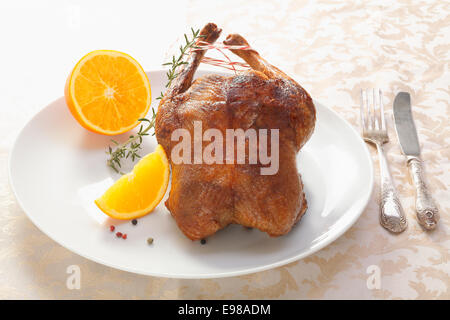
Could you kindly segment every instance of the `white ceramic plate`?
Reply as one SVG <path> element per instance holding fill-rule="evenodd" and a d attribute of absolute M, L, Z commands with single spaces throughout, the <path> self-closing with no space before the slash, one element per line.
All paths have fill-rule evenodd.
<path fill-rule="evenodd" d="M 357 132 L 333 111 L 316 102 L 317 114 L 316 128 L 312 137 L 297 157 L 309 206 L 307 213 L 288 235 L 273 239 L 256 229 L 248 230 L 236 225 L 227 227 L 208 239 L 206 245 L 191 241 L 182 234 L 164 204 L 165 198 L 152 214 L 140 219 L 135 227 L 129 222 L 113 220 L 102 213 L 93 202 L 118 176 L 105 165 L 106 157 L 105 150 L 110 138 L 89 132 L 78 125 L 66 107 L 64 99 L 60 98 L 46 107 L 29 121 L 17 138 L 10 156 L 9 169 L 11 184 L 18 201 L 28 216 L 38 228 L 61 245 L 82 256 L 108 266 L 127 271 L 148 275 L 177 278 L 211 278 L 241 275 L 277 267 L 305 257 L 326 246 L 343 234 L 357 220 L 367 203 L 372 190 L 373 180 L 371 159 L 364 143 Z M 156 98 L 166 82 L 165 72 L 161 71 L 148 72 L 154 98 L 152 106 L 157 107 Z M 157 144 L 155 137 L 149 136 L 145 141 L 143 154 L 152 151 Z M 120 231 L 128 234 L 128 240 L 118 239 L 108 229 L 113 224 Z M 146 243 L 147 237 L 155 238 L 153 246 Z M 123 140 L 128 136 L 124 135 L 114 139 Z M 197 72 L 198 77 L 209 72 Z"/>

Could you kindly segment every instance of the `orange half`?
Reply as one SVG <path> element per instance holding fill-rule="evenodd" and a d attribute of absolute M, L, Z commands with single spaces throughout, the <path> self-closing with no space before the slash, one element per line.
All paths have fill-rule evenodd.
<path fill-rule="evenodd" d="M 143 69 L 135 59 L 124 53 L 111 50 L 98 50 L 87 53 L 75 66 L 67 80 L 65 88 L 65 97 L 68 107 L 75 118 L 84 128 L 97 133 L 108 135 L 114 135 L 126 132 L 138 125 L 138 119 L 145 117 L 151 104 L 151 89 L 149 80 Z"/>

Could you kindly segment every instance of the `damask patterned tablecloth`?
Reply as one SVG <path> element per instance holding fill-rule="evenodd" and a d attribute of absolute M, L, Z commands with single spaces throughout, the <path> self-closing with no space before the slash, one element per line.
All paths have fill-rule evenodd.
<path fill-rule="evenodd" d="M 257 298 L 312 299 L 321 298 L 392 299 L 449 299 L 450 273 L 450 126 L 450 72 L 450 2 L 444 1 L 183 1 L 163 4 L 119 3 L 98 4 L 94 7 L 53 1 L 39 5 L 29 2 L 20 2 L 0 10 L 0 28 L 11 31 L 2 42 L 11 48 L 10 52 L 1 52 L 0 75 L 0 209 L 0 298 L 129 299 L 238 299 Z M 393 176 L 409 221 L 409 227 L 403 234 L 395 235 L 387 232 L 378 224 L 379 176 L 375 150 L 370 147 L 375 167 L 375 186 L 370 202 L 361 217 L 350 230 L 329 246 L 303 260 L 271 270 L 233 278 L 203 280 L 182 280 L 150 277 L 119 271 L 87 260 L 65 249 L 46 236 L 31 223 L 19 206 L 8 184 L 7 159 L 15 136 L 31 115 L 62 94 L 62 86 L 73 61 L 83 53 L 101 47 L 122 49 L 132 54 L 146 67 L 158 67 L 171 37 L 181 34 L 191 26 L 200 27 L 207 22 L 215 22 L 228 33 L 237 32 L 244 35 L 263 57 L 295 78 L 315 99 L 337 111 L 354 126 L 358 127 L 359 89 L 377 87 L 384 91 L 391 141 L 386 147 Z M 440 226 L 434 232 L 424 232 L 417 222 L 414 211 L 414 190 L 392 124 L 392 100 L 398 91 L 411 91 L 414 113 L 430 188 L 441 212 Z M 81 289 L 70 290 L 66 285 L 69 265 L 79 265 L 81 272 Z"/>

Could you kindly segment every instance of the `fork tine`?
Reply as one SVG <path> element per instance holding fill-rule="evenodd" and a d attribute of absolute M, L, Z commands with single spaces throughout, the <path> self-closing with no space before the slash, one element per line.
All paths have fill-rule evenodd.
<path fill-rule="evenodd" d="M 387 126 L 386 120 L 384 114 L 384 108 L 381 89 L 370 88 L 372 89 L 361 89 L 360 96 L 360 110 L 361 124 L 363 129 L 362 132 L 364 140 L 380 145 L 389 142 L 388 132 L 386 128 Z"/>
<path fill-rule="evenodd" d="M 369 97 L 368 89 L 366 89 L 365 92 L 365 98 L 366 104 L 365 104 L 367 115 L 368 128 L 369 130 L 373 130 L 373 118 L 371 115 L 371 111 Z"/>
<path fill-rule="evenodd" d="M 381 89 L 379 89 L 379 94 L 380 110 L 381 126 L 381 130 L 386 130 L 385 116 L 384 111 L 383 98 Z"/>
<path fill-rule="evenodd" d="M 361 89 L 360 92 L 360 119 L 363 132 L 364 132 L 367 130 L 365 118 L 365 111 L 364 104 L 363 93 L 363 89 Z"/>
<path fill-rule="evenodd" d="M 374 130 L 378 130 L 380 129 L 379 122 L 380 124 L 378 114 L 379 108 L 377 103 L 376 92 L 374 88 L 372 90 L 372 102 L 373 114 Z"/>
<path fill-rule="evenodd" d="M 371 130 L 375 130 L 374 110 L 373 99 L 373 95 L 372 97 L 372 101 L 370 98 L 370 89 L 368 89 L 366 90 L 367 106 L 369 114 L 370 124 L 370 128 Z"/>

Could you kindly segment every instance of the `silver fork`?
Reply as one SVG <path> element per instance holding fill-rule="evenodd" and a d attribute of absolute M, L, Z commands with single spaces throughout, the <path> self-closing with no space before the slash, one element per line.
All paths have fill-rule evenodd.
<path fill-rule="evenodd" d="M 379 157 L 381 181 L 380 224 L 388 230 L 395 233 L 399 233 L 405 230 L 407 226 L 406 217 L 398 197 L 389 169 L 387 159 L 383 150 L 383 144 L 389 142 L 388 132 L 387 131 L 381 90 L 361 90 L 361 103 L 360 108 L 361 124 L 363 133 L 363 137 L 365 141 L 376 145 Z M 372 95 L 371 99 L 368 97 Z"/>

